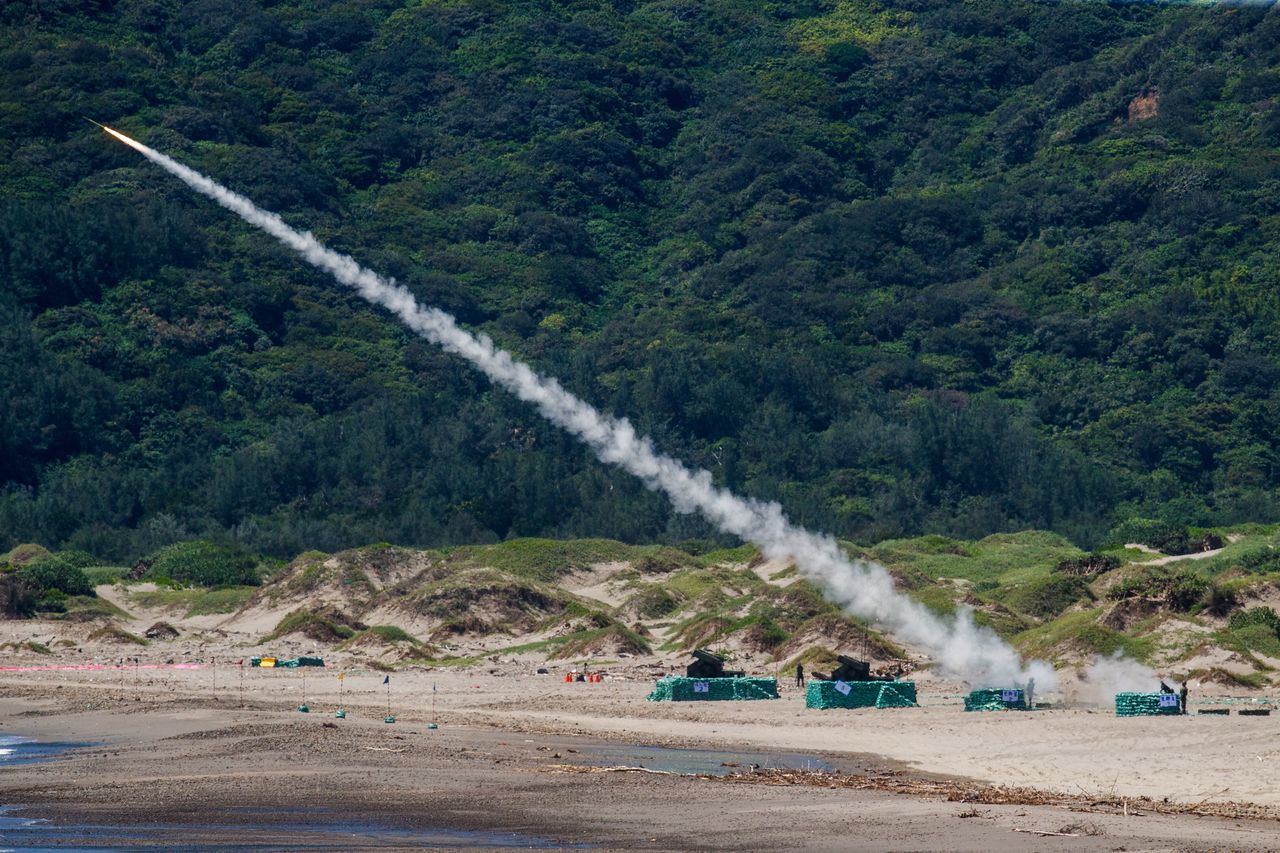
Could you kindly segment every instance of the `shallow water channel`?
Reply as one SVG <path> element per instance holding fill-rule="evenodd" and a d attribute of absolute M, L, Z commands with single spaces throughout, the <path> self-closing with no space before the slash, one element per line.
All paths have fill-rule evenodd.
<path fill-rule="evenodd" d="M 34 816 L 27 809 L 0 804 L 0 853 L 30 853 L 55 850 L 61 853 L 128 853 L 163 850 L 175 853 L 219 853 L 223 851 L 332 851 L 385 848 L 476 849 L 588 849 L 590 845 L 565 843 L 516 832 L 430 828 L 405 828 L 376 822 L 356 821 L 322 808 L 291 812 L 290 818 L 281 822 L 275 814 L 253 809 L 235 810 L 235 823 L 183 824 L 141 824 L 126 826 L 71 822 Z M 80 742 L 40 742 L 30 738 L 0 734 L 0 774 L 5 766 L 45 761 L 75 749 L 94 745 Z"/>
<path fill-rule="evenodd" d="M 53 758 L 70 750 L 95 745 L 87 742 L 42 742 L 29 738 L 12 735 L 0 734 L 0 767 L 35 763 Z"/>
<path fill-rule="evenodd" d="M 121 827 L 87 824 L 71 824 L 24 816 L 21 810 L 0 808 L 0 853 L 30 853 L 55 850 L 61 853 L 130 853 L 162 850 L 177 853 L 219 853 L 223 851 L 332 851 L 387 848 L 464 849 L 588 849 L 588 845 L 566 844 L 521 833 L 440 829 L 407 829 L 367 822 L 355 822 L 317 810 L 291 822 L 173 825 L 156 824 Z"/>

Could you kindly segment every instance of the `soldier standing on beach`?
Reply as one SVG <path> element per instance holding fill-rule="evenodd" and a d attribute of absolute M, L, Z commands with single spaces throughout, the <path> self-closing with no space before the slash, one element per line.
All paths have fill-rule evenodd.
<path fill-rule="evenodd" d="M 796 669 L 795 681 L 797 687 L 803 687 L 805 683 L 803 665 L 798 663 Z"/>

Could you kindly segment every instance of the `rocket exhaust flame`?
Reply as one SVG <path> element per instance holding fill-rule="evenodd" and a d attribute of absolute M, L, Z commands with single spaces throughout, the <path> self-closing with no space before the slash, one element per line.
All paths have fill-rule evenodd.
<path fill-rule="evenodd" d="M 86 117 L 87 120 L 101 128 L 106 132 L 125 144 L 145 154 L 150 150 L 146 146 L 107 126 L 98 123 Z"/>
<path fill-rule="evenodd" d="M 1018 653 L 989 630 L 976 625 L 970 612 L 964 610 L 946 620 L 896 590 L 888 571 L 880 565 L 848 558 L 833 539 L 790 524 L 779 505 L 741 497 L 714 485 L 709 471 L 689 469 L 679 461 L 657 452 L 648 438 L 638 435 L 627 419 L 604 415 L 562 387 L 554 378 L 544 377 L 495 346 L 490 338 L 461 329 L 452 316 L 436 308 L 420 306 L 406 289 L 359 265 L 354 259 L 329 249 L 308 232 L 295 231 L 279 217 L 182 164 L 106 126 L 104 130 L 207 197 L 276 238 L 370 302 L 389 310 L 411 329 L 447 351 L 460 356 L 496 383 L 535 407 L 547 419 L 585 442 L 600 460 L 628 471 L 650 488 L 665 493 L 679 513 L 699 512 L 719 528 L 757 545 L 768 558 L 793 560 L 801 574 L 817 584 L 829 598 L 855 615 L 893 632 L 899 640 L 924 648 L 942 670 L 983 685 L 1011 685 L 1033 675 L 1044 691 L 1057 683 L 1051 666 L 1037 661 L 1025 667 Z"/>

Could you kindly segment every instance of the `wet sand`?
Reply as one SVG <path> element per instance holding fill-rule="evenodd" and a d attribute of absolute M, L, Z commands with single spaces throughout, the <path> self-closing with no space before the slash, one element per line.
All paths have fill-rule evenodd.
<path fill-rule="evenodd" d="M 97 743 L 42 764 L 0 768 L 0 802 L 64 828 L 90 824 L 105 828 L 86 840 L 99 847 L 217 849 L 508 849 L 512 846 L 583 845 L 606 850 L 1115 850 L 1280 849 L 1280 821 L 1156 814 L 1134 801 L 1129 814 L 1079 798 L 1046 805 L 991 805 L 960 799 L 810 785 L 776 785 L 635 772 L 573 772 L 569 767 L 667 759 L 679 765 L 682 756 L 627 749 L 628 743 L 717 749 L 769 766 L 768 754 L 793 767 L 804 756 L 855 776 L 902 780 L 959 777 L 1023 785 L 1043 779 L 1046 790 L 1145 793 L 1191 802 L 1221 799 L 1273 804 L 1277 793 L 1275 762 L 1265 759 L 1280 719 L 1212 718 L 1118 720 L 1103 713 L 965 714 L 948 705 L 898 711 L 806 712 L 796 694 L 768 703 L 646 704 L 649 684 L 639 678 L 597 685 L 565 684 L 552 678 L 467 672 L 417 672 L 392 674 L 393 725 L 384 724 L 385 694 L 380 673 L 349 673 L 342 702 L 350 716 L 336 720 L 337 680 L 332 670 L 307 673 L 308 715 L 293 710 L 302 698 L 302 672 L 246 672 L 242 701 L 237 670 L 141 670 L 120 672 L 0 673 L 0 733 Z M 440 729 L 429 729 L 433 681 Z M 1115 766 L 1131 769 L 1106 780 Z M 1073 770 L 1090 762 L 1104 770 Z"/>

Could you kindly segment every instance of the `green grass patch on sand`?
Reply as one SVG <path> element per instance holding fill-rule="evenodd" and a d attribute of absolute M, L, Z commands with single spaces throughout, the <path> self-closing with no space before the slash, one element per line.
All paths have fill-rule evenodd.
<path fill-rule="evenodd" d="M 978 609 L 974 611 L 974 620 L 976 624 L 990 628 L 1007 641 L 1012 641 L 1014 637 L 1034 626 L 1033 621 L 1000 605 L 993 605 L 986 609 Z"/>
<path fill-rule="evenodd" d="M 107 624 L 91 633 L 88 637 L 88 641 L 104 641 L 145 646 L 149 642 L 141 637 L 137 636 L 114 624 Z"/>
<path fill-rule="evenodd" d="M 189 600 L 185 614 L 189 617 L 204 615 L 213 615 L 234 613 L 242 607 L 256 591 L 257 587 L 247 586 L 234 586 L 201 591 Z"/>
<path fill-rule="evenodd" d="M 376 625 L 360 630 L 340 644 L 339 648 L 346 650 L 355 649 L 373 649 L 379 653 L 391 651 L 406 659 L 426 659 L 438 652 L 434 646 L 424 642 L 398 626 L 392 625 Z"/>
<path fill-rule="evenodd" d="M 112 566 L 90 566 L 82 569 L 92 586 L 112 585 L 120 582 L 130 571 L 128 567 Z"/>
<path fill-rule="evenodd" d="M 1046 577 L 1032 579 L 1015 585 L 994 590 L 989 594 L 1010 609 L 1037 619 L 1054 619 L 1072 605 L 1082 601 L 1093 601 L 1093 596 L 1086 581 L 1081 578 L 1056 573 Z"/>
<path fill-rule="evenodd" d="M 128 591 L 127 596 L 129 602 L 141 608 L 172 610 L 185 610 L 189 608 L 192 602 L 202 594 L 202 590 L 194 589 L 160 587 L 150 590 Z"/>
<path fill-rule="evenodd" d="M 195 588 L 170 588 L 162 587 L 152 590 L 128 592 L 128 600 L 139 607 L 184 612 L 187 617 L 234 613 L 248 601 L 258 588 L 253 586 L 232 586 L 211 589 Z"/>
<path fill-rule="evenodd" d="M 640 617 L 648 619 L 663 618 L 671 615 L 680 609 L 683 599 L 675 594 L 664 585 L 658 584 L 654 584 L 645 586 L 630 598 L 628 602 Z"/>
<path fill-rule="evenodd" d="M 952 590 L 939 586 L 928 586 L 909 592 L 910 596 L 935 613 L 942 615 L 951 615 L 957 608 L 955 594 Z"/>
<path fill-rule="evenodd" d="M 891 540 L 880 543 L 867 551 L 869 557 L 890 567 L 901 566 L 914 568 L 931 578 L 961 578 L 973 581 L 997 580 L 1003 583 L 1031 580 L 1048 572 L 1061 561 L 1081 556 L 1084 552 L 1058 534 L 1041 531 L 1030 531 L 1021 533 L 996 534 L 974 542 L 964 542 L 935 535 L 903 540 Z"/>
<path fill-rule="evenodd" d="M 1274 629 L 1262 624 L 1254 624 L 1215 633 L 1212 638 L 1221 646 L 1247 656 L 1257 653 L 1273 658 L 1280 658 L 1280 639 Z"/>
<path fill-rule="evenodd" d="M 273 631 L 264 638 L 264 642 L 272 641 L 296 632 L 319 642 L 333 642 L 350 639 L 357 633 L 355 628 L 336 618 L 330 613 L 301 609 L 292 612 L 282 618 Z"/>
<path fill-rule="evenodd" d="M 675 548 L 660 546 L 634 546 L 612 540 L 598 539 L 558 540 L 522 538 L 491 545 L 460 547 L 443 552 L 444 559 L 474 566 L 492 568 L 543 582 L 550 582 L 563 575 L 590 568 L 594 564 L 610 562 L 631 562 L 643 573 L 667 572 L 696 564 L 695 558 Z"/>
<path fill-rule="evenodd" d="M 97 596 L 69 596 L 65 601 L 65 618 L 74 621 L 87 621 L 104 618 L 114 618 L 131 619 L 132 615 L 109 601 Z"/>
<path fill-rule="evenodd" d="M 375 636 L 384 641 L 390 643 L 404 642 L 414 645 L 422 645 L 421 641 L 398 626 L 390 625 L 376 625 L 368 628 L 365 633 Z"/>
<path fill-rule="evenodd" d="M 1143 662 L 1150 659 L 1154 646 L 1153 639 L 1128 635 L 1102 625 L 1098 620 L 1104 611 L 1103 607 L 1066 614 L 1048 623 L 1023 632 L 1014 638 L 1015 645 L 1022 654 L 1029 657 L 1052 660 L 1073 660 L 1097 655 L 1108 656 L 1117 651 Z"/>
<path fill-rule="evenodd" d="M 830 672 L 839 666 L 838 653 L 824 646 L 813 645 L 781 664 L 780 672 L 794 677 L 795 670 L 798 665 L 803 664 L 809 674 L 815 671 Z"/>

